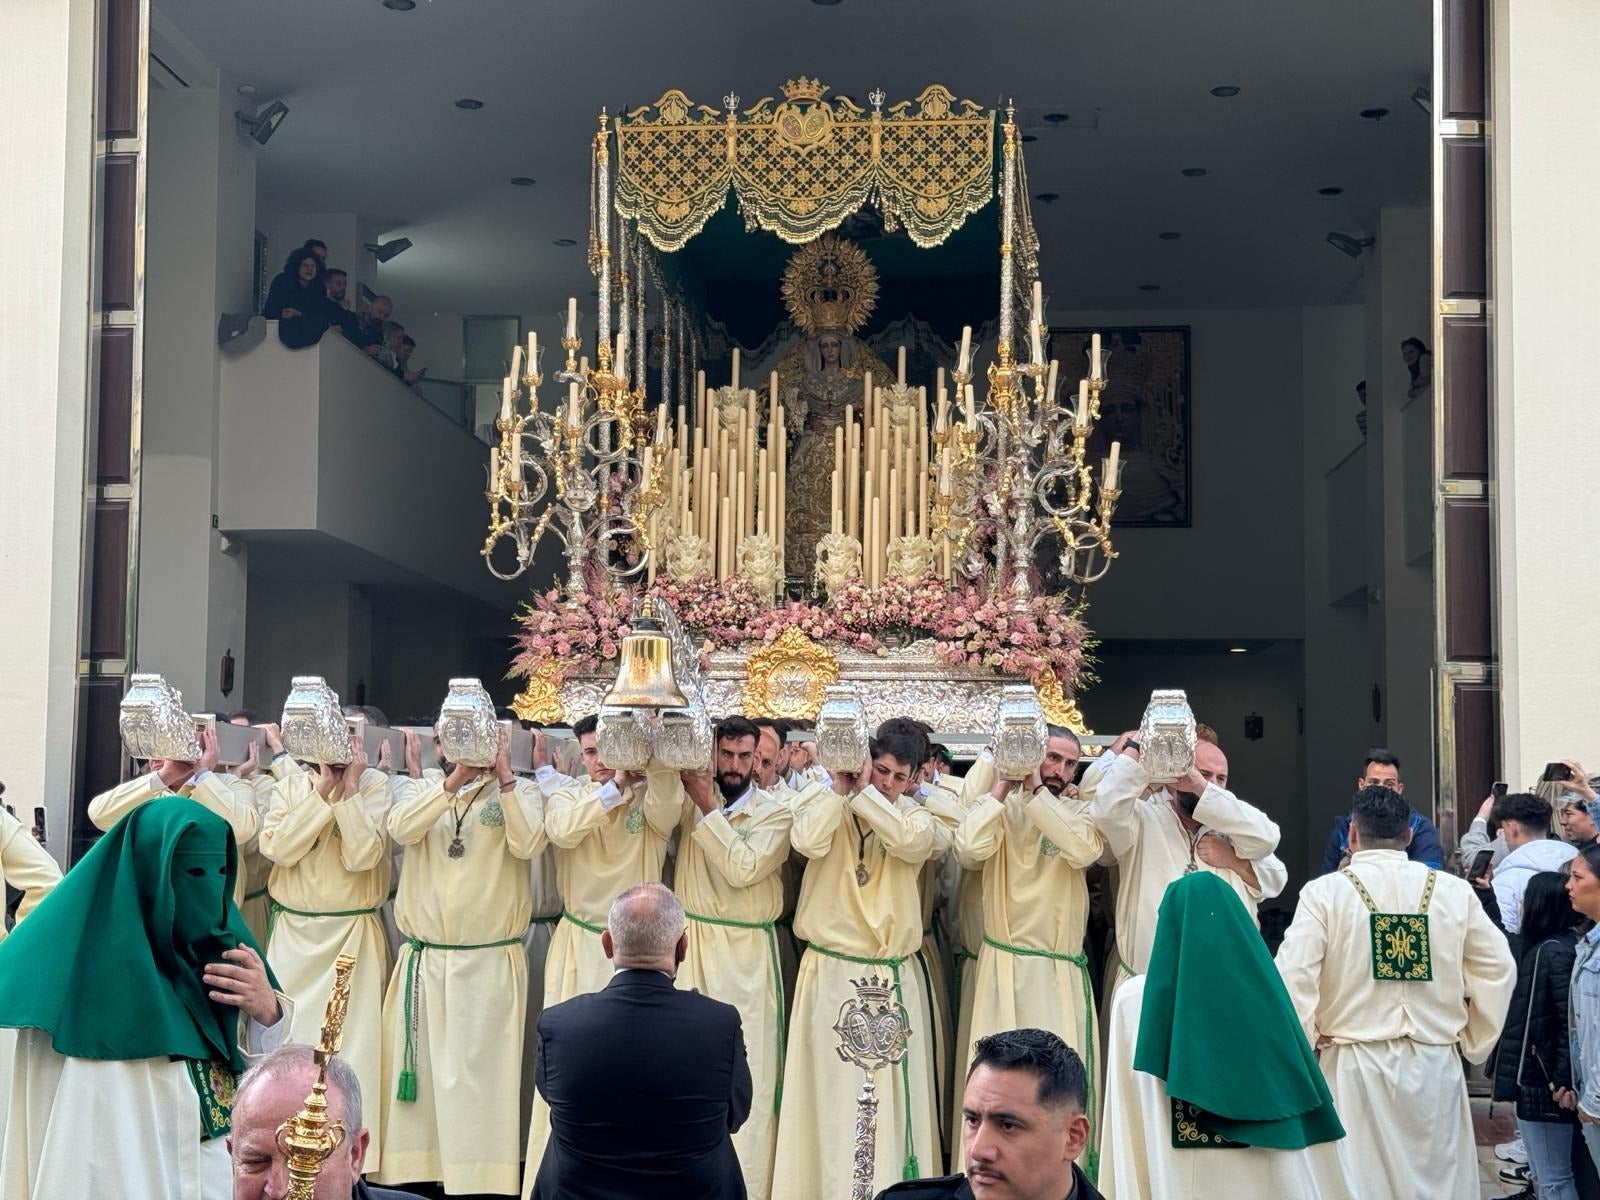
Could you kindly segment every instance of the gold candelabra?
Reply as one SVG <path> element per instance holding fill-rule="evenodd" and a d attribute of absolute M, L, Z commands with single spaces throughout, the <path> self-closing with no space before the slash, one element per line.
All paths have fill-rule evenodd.
<path fill-rule="evenodd" d="M 315 1055 L 318 1075 L 301 1111 L 278 1127 L 274 1138 L 287 1160 L 289 1183 L 286 1200 L 314 1200 L 318 1175 L 323 1164 L 343 1143 L 349 1132 L 340 1121 L 329 1119 L 327 1109 L 327 1064 L 340 1048 L 349 999 L 350 979 L 356 959 L 351 954 L 340 954 L 336 960 L 335 974 Z"/>

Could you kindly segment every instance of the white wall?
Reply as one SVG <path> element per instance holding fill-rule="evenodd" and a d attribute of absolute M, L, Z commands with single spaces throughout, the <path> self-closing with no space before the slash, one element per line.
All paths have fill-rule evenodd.
<path fill-rule="evenodd" d="M 1591 771 L 1600 769 L 1600 726 L 1592 699 L 1600 653 L 1600 505 L 1592 483 L 1600 440 L 1600 375 L 1579 365 L 1600 326 L 1600 293 L 1595 286 L 1595 267 L 1600 261 L 1600 230 L 1593 218 L 1595 196 L 1600 194 L 1600 157 L 1593 153 L 1592 110 L 1595 64 L 1600 61 L 1600 8 L 1583 0 L 1551 0 L 1537 5 L 1494 0 L 1492 204 L 1496 335 L 1492 351 L 1494 437 L 1504 770 L 1506 780 L 1527 781 L 1550 759 L 1575 756 Z"/>
<path fill-rule="evenodd" d="M 344 582 L 249 577 L 248 604 L 251 665 L 244 688 L 245 704 L 271 720 L 280 712 L 292 678 L 297 675 L 322 675 L 345 703 L 354 703 L 355 687 L 370 675 L 370 644 L 360 637 L 360 630 L 371 621 L 364 590 Z"/>

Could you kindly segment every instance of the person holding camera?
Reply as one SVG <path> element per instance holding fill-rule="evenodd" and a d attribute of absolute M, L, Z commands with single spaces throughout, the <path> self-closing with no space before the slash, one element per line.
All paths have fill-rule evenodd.
<path fill-rule="evenodd" d="M 1577 854 L 1576 848 L 1550 835 L 1552 812 L 1550 802 L 1530 793 L 1512 793 L 1498 799 L 1491 810 L 1491 822 L 1498 827 L 1509 851 L 1493 872 L 1492 885 L 1505 932 L 1514 938 L 1520 931 L 1522 895 L 1530 879 L 1539 872 L 1558 871 Z"/>

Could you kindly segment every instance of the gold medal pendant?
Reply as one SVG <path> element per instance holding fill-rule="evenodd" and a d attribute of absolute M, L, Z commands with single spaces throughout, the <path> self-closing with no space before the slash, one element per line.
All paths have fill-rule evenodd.
<path fill-rule="evenodd" d="M 863 862 L 858 862 L 855 872 L 856 880 L 859 886 L 864 886 L 868 883 L 870 876 L 868 869 Z"/>

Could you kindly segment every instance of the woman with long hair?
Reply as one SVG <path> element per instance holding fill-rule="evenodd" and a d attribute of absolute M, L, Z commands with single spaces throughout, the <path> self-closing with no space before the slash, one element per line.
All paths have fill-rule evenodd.
<path fill-rule="evenodd" d="M 1600 924 L 1578 939 L 1569 996 L 1570 1057 L 1572 1076 L 1571 1086 L 1554 1094 L 1563 1108 L 1576 1112 L 1591 1157 L 1600 1165 L 1600 951 Z M 1571 861 L 1567 889 L 1574 910 L 1592 922 L 1600 921 L 1600 846 L 1583 850 Z"/>
<path fill-rule="evenodd" d="M 1529 1168 L 1540 1189 L 1541 1200 L 1577 1200 L 1572 1167 L 1572 1153 L 1577 1117 L 1556 1098 L 1573 1089 L 1567 1021 L 1569 988 L 1581 920 L 1567 893 L 1567 877 L 1559 871 L 1534 873 L 1523 894 L 1520 925 L 1522 942 L 1517 983 L 1495 1060 L 1493 1099 L 1514 1102 L 1519 1132 L 1527 1149 Z"/>
<path fill-rule="evenodd" d="M 328 327 L 329 313 L 320 260 L 312 249 L 302 246 L 289 255 L 282 270 L 271 283 L 262 316 L 279 322 L 279 338 L 286 347 L 299 348 L 315 344 Z"/>

